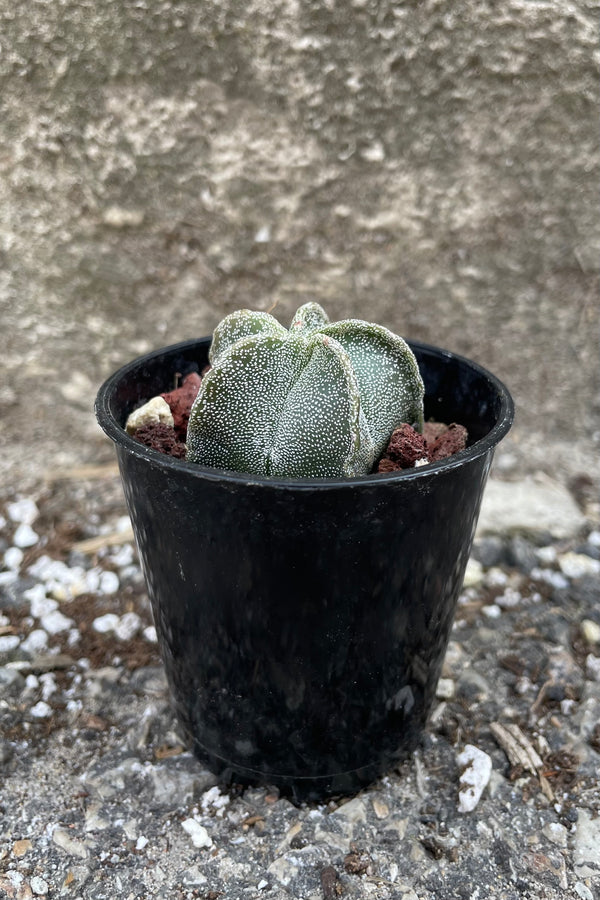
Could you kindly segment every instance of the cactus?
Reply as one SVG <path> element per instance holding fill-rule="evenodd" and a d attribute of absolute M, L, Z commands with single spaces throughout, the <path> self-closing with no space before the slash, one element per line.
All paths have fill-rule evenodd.
<path fill-rule="evenodd" d="M 314 301 L 299 308 L 288 331 L 271 314 L 241 310 L 228 315 L 215 329 L 209 355 L 211 370 L 207 373 L 191 411 L 187 435 L 187 460 L 204 465 L 260 475 L 320 477 L 353 476 L 369 473 L 385 448 L 394 428 L 407 422 L 420 431 L 423 425 L 423 384 L 414 355 L 403 339 L 381 326 L 354 319 L 329 324 L 326 312 Z"/>

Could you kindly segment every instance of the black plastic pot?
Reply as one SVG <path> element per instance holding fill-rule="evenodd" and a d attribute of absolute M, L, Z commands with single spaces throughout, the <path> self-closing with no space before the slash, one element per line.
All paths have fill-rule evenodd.
<path fill-rule="evenodd" d="M 275 784 L 300 799 L 352 792 L 393 766 L 416 747 L 434 697 L 493 452 L 512 424 L 513 406 L 509 392 L 493 375 L 466 359 L 430 346 L 412 343 L 426 386 L 426 417 L 465 424 L 473 441 L 467 449 L 444 461 L 401 473 L 342 479 L 274 479 L 210 469 L 155 453 L 128 436 L 123 427 L 127 416 L 139 403 L 174 386 L 175 374 L 205 367 L 210 340 L 201 338 L 151 353 L 118 370 L 99 390 L 96 407 L 99 423 L 116 446 L 125 494 L 145 574 L 164 663 L 179 718 L 190 735 L 196 755 L 226 781 Z"/>

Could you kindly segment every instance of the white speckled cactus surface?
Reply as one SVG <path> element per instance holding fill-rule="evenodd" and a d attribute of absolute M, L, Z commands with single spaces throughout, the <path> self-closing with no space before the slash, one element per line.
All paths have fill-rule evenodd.
<path fill-rule="evenodd" d="M 187 436 L 187 459 L 203 465 L 260 475 L 314 477 L 354 476 L 369 473 L 386 446 L 393 430 L 404 422 L 422 430 L 424 387 L 414 355 L 404 340 L 383 327 L 355 319 L 330 324 L 326 312 L 313 301 L 299 308 L 288 331 L 271 314 L 241 310 L 228 315 L 215 329 L 209 355 L 212 368 L 205 377 L 191 412 Z"/>

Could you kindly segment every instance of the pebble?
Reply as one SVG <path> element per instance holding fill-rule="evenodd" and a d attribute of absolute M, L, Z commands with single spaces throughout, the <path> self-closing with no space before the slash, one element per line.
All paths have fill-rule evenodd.
<path fill-rule="evenodd" d="M 93 620 L 92 626 L 95 631 L 102 634 L 112 632 L 114 631 L 119 622 L 119 616 L 114 613 L 107 613 Z"/>
<path fill-rule="evenodd" d="M 583 619 L 580 626 L 582 636 L 588 644 L 593 645 L 600 643 L 600 625 L 596 622 L 590 619 Z"/>
<path fill-rule="evenodd" d="M 55 609 L 39 617 L 42 628 L 50 635 L 55 635 L 70 629 L 74 624 L 73 620 L 64 615 L 60 610 Z"/>
<path fill-rule="evenodd" d="M 575 536 L 586 526 L 586 518 L 579 509 L 570 492 L 563 485 L 542 475 L 538 478 L 530 477 L 514 482 L 504 482 L 490 477 L 485 490 L 476 535 L 501 534 L 505 535 L 524 534 L 535 538 L 549 534 L 555 539 L 567 539 Z"/>
<path fill-rule="evenodd" d="M 18 546 L 12 546 L 7 549 L 4 555 L 4 564 L 8 569 L 16 571 L 20 569 L 21 564 L 24 557 L 23 551 Z"/>
<path fill-rule="evenodd" d="M 16 635 L 0 635 L 0 655 L 5 654 L 9 654 L 18 648 L 21 642 L 19 637 Z"/>
<path fill-rule="evenodd" d="M 22 523 L 17 528 L 13 536 L 13 542 L 14 546 L 20 549 L 24 549 L 29 548 L 37 544 L 39 538 L 38 534 L 34 531 L 30 525 L 26 523 Z"/>
<path fill-rule="evenodd" d="M 139 615 L 134 612 L 129 612 L 122 615 L 119 619 L 114 628 L 114 633 L 119 640 L 127 641 L 132 639 L 139 632 L 142 625 L 142 621 Z"/>
<path fill-rule="evenodd" d="M 189 818 L 181 822 L 182 827 L 190 837 L 194 846 L 199 849 L 212 847 L 213 843 L 205 827 L 199 823 L 196 819 Z"/>
<path fill-rule="evenodd" d="M 30 879 L 30 886 L 32 891 L 34 895 L 39 896 L 46 896 L 49 892 L 49 883 L 39 876 L 35 875 Z"/>
<path fill-rule="evenodd" d="M 457 763 L 463 770 L 459 778 L 460 787 L 458 808 L 460 813 L 469 813 L 475 809 L 490 778 L 492 770 L 492 760 L 488 754 L 471 744 L 467 744 L 462 752 L 457 755 Z"/>
<path fill-rule="evenodd" d="M 7 503 L 6 508 L 9 518 L 16 523 L 31 525 L 35 521 L 39 514 L 38 506 L 33 499 L 27 498 L 21 498 L 15 501 Z"/>
<path fill-rule="evenodd" d="M 48 645 L 48 632 L 42 629 L 33 629 L 21 643 L 21 649 L 27 653 L 32 655 L 36 655 L 45 650 Z"/>
<path fill-rule="evenodd" d="M 450 700 L 455 696 L 456 690 L 456 685 L 454 680 L 450 678 L 440 678 L 436 690 L 436 698 L 443 700 Z"/>
<path fill-rule="evenodd" d="M 463 588 L 475 587 L 482 582 L 484 575 L 483 565 L 479 561 L 472 556 L 468 561 L 463 581 Z"/>
<path fill-rule="evenodd" d="M 600 574 L 600 562 L 585 554 L 573 552 L 569 552 L 558 556 L 558 562 L 559 566 L 564 575 L 573 580 L 581 578 L 586 575 L 590 575 L 595 576 Z"/>
<path fill-rule="evenodd" d="M 162 397 L 158 396 L 153 398 L 130 414 L 126 423 L 126 429 L 129 434 L 133 434 L 137 429 L 147 424 L 163 424 L 173 427 L 174 421 L 169 405 Z"/>
<path fill-rule="evenodd" d="M 53 716 L 53 709 L 47 702 L 43 701 L 38 701 L 29 711 L 31 716 L 35 718 L 47 718 Z"/>
<path fill-rule="evenodd" d="M 473 557 L 486 569 L 500 565 L 505 560 L 505 543 L 503 539 L 497 535 L 481 536 L 475 542 L 473 550 Z"/>
<path fill-rule="evenodd" d="M 597 657 L 592 654 L 588 654 L 586 658 L 586 671 L 587 677 L 597 682 L 600 682 L 600 657 Z"/>

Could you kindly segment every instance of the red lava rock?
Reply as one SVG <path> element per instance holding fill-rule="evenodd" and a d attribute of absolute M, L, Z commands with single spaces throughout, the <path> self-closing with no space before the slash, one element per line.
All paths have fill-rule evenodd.
<path fill-rule="evenodd" d="M 444 423 L 428 422 L 424 424 L 423 434 L 418 433 L 409 424 L 404 424 L 394 431 L 387 448 L 379 462 L 376 471 L 381 474 L 415 467 L 416 460 L 425 459 L 430 462 L 438 461 L 452 455 L 465 448 L 468 435 L 467 430 L 464 426 L 454 423 L 449 426 Z"/>
<path fill-rule="evenodd" d="M 417 460 L 427 457 L 425 438 L 408 424 L 404 424 L 394 430 L 384 455 L 385 457 L 395 463 L 398 468 L 412 468 Z"/>
<path fill-rule="evenodd" d="M 428 421 L 424 423 L 423 432 L 423 436 L 428 446 L 432 445 L 438 437 L 448 430 L 448 425 L 441 422 Z"/>
<path fill-rule="evenodd" d="M 180 387 L 168 393 L 164 393 L 160 395 L 169 405 L 174 421 L 174 426 L 177 437 L 182 441 L 185 441 L 190 411 L 193 403 L 198 393 L 202 379 L 198 373 L 192 372 L 185 377 Z"/>
<path fill-rule="evenodd" d="M 453 455 L 466 447 L 467 439 L 468 435 L 467 430 L 464 426 L 453 423 L 430 444 L 427 445 L 428 457 L 431 462 L 438 461 Z"/>
<path fill-rule="evenodd" d="M 153 423 L 142 426 L 135 431 L 134 438 L 144 445 L 161 453 L 180 459 L 184 459 L 186 454 L 186 445 L 178 439 L 175 429 L 162 423 Z"/>

